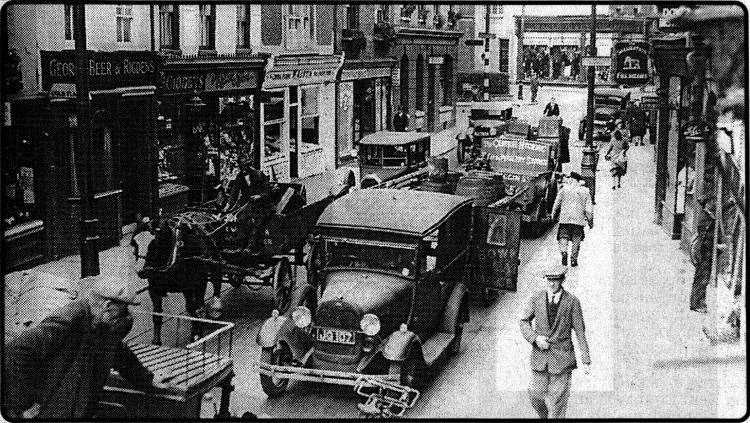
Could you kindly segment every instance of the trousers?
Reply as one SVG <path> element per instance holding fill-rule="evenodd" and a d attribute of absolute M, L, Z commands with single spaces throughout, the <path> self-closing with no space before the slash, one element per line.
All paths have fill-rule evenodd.
<path fill-rule="evenodd" d="M 564 418 L 566 412 L 568 399 L 570 394 L 571 370 L 560 374 L 553 374 L 546 371 L 534 371 L 533 369 L 529 391 L 529 395 L 532 406 L 538 414 L 540 418 Z M 547 404 L 546 399 L 549 399 L 549 407 Z"/>
<path fill-rule="evenodd" d="M 570 241 L 572 245 L 571 250 L 571 260 L 577 260 L 580 248 L 581 242 L 582 240 L 580 236 L 576 235 L 571 235 L 570 239 L 566 238 L 561 238 L 558 240 L 561 253 L 567 253 L 568 249 L 568 242 Z"/>

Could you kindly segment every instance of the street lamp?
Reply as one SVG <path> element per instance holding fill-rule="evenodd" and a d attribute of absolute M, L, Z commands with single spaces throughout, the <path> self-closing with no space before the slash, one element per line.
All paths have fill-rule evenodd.
<path fill-rule="evenodd" d="M 592 201 L 595 205 L 596 199 L 595 195 L 596 179 L 596 170 L 598 158 L 598 150 L 593 143 L 594 115 L 594 98 L 595 76 L 595 67 L 592 62 L 587 69 L 587 83 L 588 89 L 587 106 L 586 136 L 581 165 L 581 173 L 586 185 L 591 191 Z M 592 3 L 591 10 L 591 26 L 589 52 L 589 56 L 593 58 L 597 56 L 596 45 L 596 5 Z"/>

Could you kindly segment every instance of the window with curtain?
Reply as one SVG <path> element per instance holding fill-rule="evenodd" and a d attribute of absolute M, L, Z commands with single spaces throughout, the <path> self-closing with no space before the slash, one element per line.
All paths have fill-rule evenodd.
<path fill-rule="evenodd" d="M 292 49 L 302 49 L 308 47 L 314 38 L 314 26 L 312 22 L 312 7 L 308 5 L 298 4 L 288 5 L 287 14 L 287 48 Z"/>
<path fill-rule="evenodd" d="M 65 29 L 65 40 L 74 40 L 74 25 L 73 21 L 74 17 L 74 7 L 70 4 L 66 4 L 64 7 Z"/>
<path fill-rule="evenodd" d="M 318 108 L 319 86 L 315 85 L 300 88 L 300 95 L 302 142 L 309 144 L 319 144 L 319 112 Z"/>
<path fill-rule="evenodd" d="M 162 48 L 175 49 L 179 49 L 179 30 L 178 5 L 159 5 L 159 20 L 160 44 Z"/>
<path fill-rule="evenodd" d="M 246 4 L 241 5 L 237 5 L 237 41 L 236 46 L 242 48 L 250 48 L 250 7 Z"/>
<path fill-rule="evenodd" d="M 128 5 L 122 5 L 116 7 L 116 16 L 117 38 L 117 42 L 130 42 L 131 40 L 132 12 L 132 6 Z"/>
<path fill-rule="evenodd" d="M 200 30 L 201 42 L 200 48 L 213 50 L 215 47 L 215 5 L 199 5 Z"/>

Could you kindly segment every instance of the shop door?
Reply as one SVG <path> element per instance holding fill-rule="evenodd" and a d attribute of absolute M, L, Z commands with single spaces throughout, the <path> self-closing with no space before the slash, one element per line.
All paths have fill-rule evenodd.
<path fill-rule="evenodd" d="M 500 289 L 512 291 L 516 291 L 519 262 L 520 228 L 521 212 L 493 207 L 474 207 L 473 254 L 471 260 L 471 264 L 473 279 L 472 283 L 485 288 Z"/>
<path fill-rule="evenodd" d="M 375 90 L 375 86 L 374 79 L 359 80 L 354 82 L 354 110 L 353 129 L 355 142 L 358 142 L 362 137 L 375 132 L 376 119 Z"/>

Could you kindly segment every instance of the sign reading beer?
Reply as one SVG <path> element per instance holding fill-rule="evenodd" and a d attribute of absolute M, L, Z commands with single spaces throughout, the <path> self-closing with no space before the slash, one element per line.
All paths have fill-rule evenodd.
<path fill-rule="evenodd" d="M 638 85 L 645 84 L 648 80 L 649 76 L 647 44 L 643 43 L 634 44 L 626 43 L 620 43 L 616 45 L 616 66 L 615 79 L 619 84 Z"/>
<path fill-rule="evenodd" d="M 156 85 L 159 78 L 159 60 L 155 53 L 142 51 L 131 51 L 101 52 L 87 51 L 86 69 L 89 79 L 89 86 L 90 90 L 109 89 L 133 86 Z M 42 89 L 49 92 L 53 87 L 67 87 L 75 83 L 76 73 L 75 51 L 71 50 L 63 51 L 40 51 L 41 65 Z"/>
<path fill-rule="evenodd" d="M 551 148 L 549 144 L 520 139 L 502 137 L 496 138 L 484 138 L 482 142 L 482 153 L 488 156 L 492 169 L 498 172 L 507 172 L 518 175 L 531 175 L 535 176 L 548 170 Z"/>

